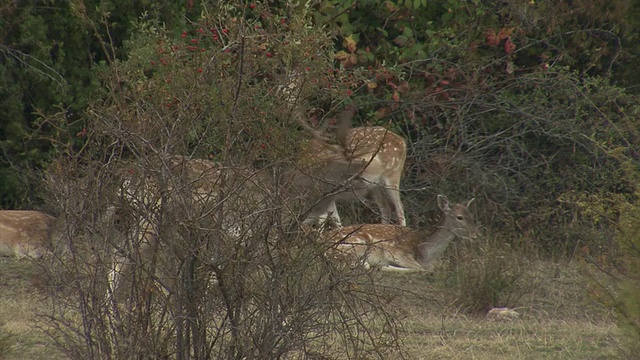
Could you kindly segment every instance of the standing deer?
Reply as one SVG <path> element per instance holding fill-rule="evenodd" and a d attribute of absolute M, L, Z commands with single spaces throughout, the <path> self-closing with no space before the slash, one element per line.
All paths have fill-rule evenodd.
<path fill-rule="evenodd" d="M 229 167 L 205 159 L 194 159 L 177 155 L 171 155 L 158 160 L 146 167 L 130 166 L 125 175 L 119 193 L 134 222 L 128 241 L 119 245 L 114 266 L 109 276 L 113 290 L 117 289 L 123 276 L 128 276 L 134 263 L 149 261 L 158 248 L 161 225 L 171 222 L 188 225 L 185 229 L 206 230 L 210 236 L 221 236 L 213 229 L 220 229 L 232 239 L 242 240 L 244 234 L 250 236 L 257 221 L 270 219 L 270 215 L 264 216 L 266 211 L 270 213 L 277 206 L 285 207 L 294 200 L 310 201 L 308 191 L 313 190 L 329 191 L 362 171 L 363 164 L 339 159 L 327 159 L 324 167 L 307 167 L 304 172 L 293 169 L 285 173 L 279 184 L 283 186 L 281 204 L 272 203 L 277 198 L 273 193 L 276 184 L 270 171 L 238 167 Z M 226 256 L 222 247 L 231 245 L 221 239 L 210 244 L 222 257 Z M 162 236 L 176 237 L 178 232 L 166 233 Z M 290 215 L 283 211 L 285 221 L 290 219 Z"/>
<path fill-rule="evenodd" d="M 477 235 L 477 228 L 473 217 L 468 208 L 474 199 L 469 200 L 465 203 L 450 204 L 445 195 L 438 195 L 437 202 L 444 215 L 434 232 L 428 234 L 405 227 L 383 224 L 354 225 L 333 231 L 326 236 L 329 241 L 337 243 L 336 250 L 353 254 L 362 259 L 370 266 L 379 267 L 385 270 L 433 271 L 434 263 L 444 252 L 452 240 L 456 237 L 476 239 Z"/>
<path fill-rule="evenodd" d="M 306 124 L 302 125 L 313 134 L 314 139 L 302 145 L 301 154 L 295 166 L 287 171 L 282 182 L 283 193 L 290 198 L 304 198 L 311 208 L 303 224 L 310 225 L 324 222 L 329 217 L 338 228 L 342 226 L 336 207 L 336 201 L 362 201 L 366 196 L 371 195 L 379 209 L 383 223 L 388 223 L 392 213 L 396 216 L 398 223 L 402 226 L 406 225 L 405 215 L 399 192 L 400 182 L 406 157 L 406 143 L 402 137 L 382 127 L 366 127 L 350 128 L 350 122 L 356 108 L 348 108 L 339 118 L 338 145 L 332 145 L 326 137 Z M 188 180 L 181 187 L 192 189 L 194 198 L 199 203 L 209 203 L 223 200 L 218 198 L 220 186 L 223 182 L 243 183 L 233 191 L 243 196 L 248 195 L 255 197 L 268 190 L 273 181 L 269 172 L 229 167 L 204 159 L 195 159 L 174 155 L 163 160 L 171 179 L 173 175 Z M 144 192 L 148 202 L 150 197 L 158 197 L 157 191 L 152 190 L 158 186 L 146 180 L 135 182 L 126 180 L 122 192 L 131 203 L 140 203 L 139 194 Z M 315 190 L 325 194 L 319 199 L 309 192 Z M 260 208 L 261 200 L 256 198 L 255 208 Z M 172 189 L 176 184 L 169 184 Z M 231 218 L 226 222 L 234 222 Z M 233 205 L 226 208 L 233 209 Z"/>
<path fill-rule="evenodd" d="M 355 113 L 355 107 L 348 107 L 338 121 L 338 128 L 337 135 L 340 145 L 336 146 L 329 145 L 327 139 L 302 121 L 302 126 L 314 135 L 314 139 L 303 148 L 301 158 L 326 167 L 331 166 L 330 161 L 338 159 L 359 164 L 364 166 L 358 177 L 352 179 L 348 185 L 341 190 L 326 196 L 312 209 L 304 224 L 311 225 L 318 222 L 322 223 L 329 218 L 338 228 L 342 226 L 336 207 L 336 201 L 361 201 L 370 194 L 378 208 L 383 224 L 389 224 L 392 212 L 400 226 L 407 226 L 403 207 L 400 197 L 400 183 L 406 157 L 406 143 L 402 137 L 381 126 L 350 128 L 351 119 Z"/>
<path fill-rule="evenodd" d="M 252 217 L 257 217 L 274 206 L 269 203 L 270 192 L 277 187 L 270 171 L 225 166 L 208 160 L 173 155 L 161 159 L 149 169 L 145 168 L 133 169 L 123 182 L 120 195 L 135 211 L 138 223 L 133 238 L 142 253 L 151 253 L 157 241 L 160 212 L 164 206 L 179 207 L 196 218 L 178 220 L 195 224 L 202 219 L 211 219 L 232 237 L 238 239 L 243 234 L 251 234 Z M 380 127 L 349 129 L 350 121 L 355 109 L 348 109 L 342 116 L 340 124 L 341 128 L 337 135 L 340 145 L 331 145 L 327 139 L 313 130 L 314 139 L 308 143 L 295 165 L 286 171 L 278 182 L 278 189 L 282 194 L 282 205 L 288 205 L 292 200 L 301 199 L 309 205 L 310 211 L 305 223 L 314 223 L 331 215 L 340 227 L 340 220 L 336 210 L 335 200 L 358 200 L 368 194 L 372 194 L 386 222 L 392 208 L 401 223 L 405 223 L 403 210 L 398 191 L 400 178 L 406 155 L 406 144 L 402 138 Z M 111 276 L 113 284 L 126 267 L 132 251 L 124 249 L 125 258 L 118 259 Z M 327 194 L 319 199 L 312 192 L 316 191 Z"/>
<path fill-rule="evenodd" d="M 336 201 L 361 201 L 367 196 L 371 195 L 378 208 L 383 224 L 390 223 L 391 213 L 395 214 L 397 223 L 402 226 L 406 226 L 406 219 L 400 197 L 400 183 L 406 157 L 406 144 L 403 138 L 380 126 L 351 128 L 351 120 L 357 111 L 354 105 L 348 106 L 338 119 L 337 135 L 340 146 L 329 146 L 325 137 L 313 128 L 305 121 L 304 106 L 298 106 L 305 90 L 305 78 L 300 70 L 294 69 L 287 74 L 285 83 L 277 88 L 276 95 L 288 103 L 294 116 L 305 130 L 309 131 L 315 138 L 302 152 L 302 159 L 311 158 L 313 162 L 321 164 L 328 159 L 340 158 L 348 161 L 359 162 L 365 166 L 359 177 L 350 182 L 349 186 L 324 197 L 311 210 L 304 224 L 309 225 L 323 224 L 328 219 L 338 228 L 342 226 L 336 207 Z"/>
<path fill-rule="evenodd" d="M 0 213 L 0 255 L 5 256 L 14 256 L 19 259 L 26 258 L 31 258 L 36 259 L 45 255 L 52 235 L 55 218 L 49 215 L 39 211 L 2 210 Z"/>

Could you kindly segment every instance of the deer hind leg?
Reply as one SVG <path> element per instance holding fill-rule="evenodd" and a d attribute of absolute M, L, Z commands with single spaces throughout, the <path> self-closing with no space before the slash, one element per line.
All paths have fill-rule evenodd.
<path fill-rule="evenodd" d="M 342 228 L 341 220 L 338 213 L 335 201 L 332 199 L 325 199 L 314 207 L 309 215 L 303 223 L 304 225 L 317 226 L 323 227 L 327 226 L 331 228 Z"/>
<path fill-rule="evenodd" d="M 377 206 L 379 214 L 380 215 L 382 224 L 390 224 L 391 213 L 390 209 L 391 203 L 387 199 L 385 190 L 381 186 L 373 189 L 372 194 L 373 199 Z"/>
<path fill-rule="evenodd" d="M 386 183 L 383 189 L 389 204 L 393 207 L 399 226 L 406 226 L 406 220 L 402 202 L 400 197 L 399 184 Z"/>
<path fill-rule="evenodd" d="M 382 223 L 385 224 L 391 223 L 392 212 L 396 217 L 398 225 L 402 226 L 406 226 L 406 221 L 403 206 L 400 197 L 400 193 L 397 186 L 393 185 L 386 181 L 378 187 L 374 189 L 372 194 L 375 202 L 378 207 L 382 219 Z"/>
<path fill-rule="evenodd" d="M 382 267 L 382 270 L 391 271 L 425 271 L 424 267 L 418 262 L 415 259 L 412 254 L 399 253 L 401 254 L 387 252 L 385 255 L 387 261 L 386 265 Z"/>

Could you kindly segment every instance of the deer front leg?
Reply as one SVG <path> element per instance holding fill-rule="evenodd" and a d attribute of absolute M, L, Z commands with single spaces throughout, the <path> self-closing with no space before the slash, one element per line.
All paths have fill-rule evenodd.
<path fill-rule="evenodd" d="M 323 227 L 329 225 L 329 227 L 341 228 L 342 226 L 340 218 L 337 209 L 335 201 L 332 199 L 326 199 L 314 207 L 308 216 L 303 223 L 304 225 L 315 226 Z"/>

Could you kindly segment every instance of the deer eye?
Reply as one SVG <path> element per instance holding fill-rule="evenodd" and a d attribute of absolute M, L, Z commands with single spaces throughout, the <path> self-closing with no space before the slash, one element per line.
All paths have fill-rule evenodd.
<path fill-rule="evenodd" d="M 461 215 L 457 215 L 457 220 L 459 221 L 463 221 L 464 217 Z"/>

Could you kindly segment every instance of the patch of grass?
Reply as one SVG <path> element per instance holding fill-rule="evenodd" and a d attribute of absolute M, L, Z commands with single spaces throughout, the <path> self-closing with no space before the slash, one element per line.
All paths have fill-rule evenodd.
<path fill-rule="evenodd" d="M 586 293 L 588 280 L 579 262 L 568 262 L 529 261 L 518 279 L 529 286 L 523 289 L 513 306 L 521 318 L 510 321 L 490 320 L 480 313 L 469 315 L 458 305 L 459 293 L 449 280 L 450 273 L 445 266 L 433 275 L 414 273 L 380 273 L 378 283 L 391 300 L 389 304 L 402 319 L 403 327 L 402 340 L 409 359 L 477 359 L 481 360 L 518 359 L 603 359 L 621 358 L 624 345 L 624 335 L 615 325 L 608 309 Z M 3 334 L 10 334 L 7 339 L 11 352 L 2 359 L 64 359 L 43 331 L 33 325 L 37 314 L 45 311 L 41 297 L 35 293 L 32 277 L 38 273 L 38 267 L 28 262 L 18 262 L 12 259 L 0 259 L 0 324 L 6 324 L 0 330 L 0 345 Z"/>
<path fill-rule="evenodd" d="M 64 359 L 47 336 L 34 325 L 38 315 L 44 312 L 44 299 L 32 282 L 39 277 L 40 269 L 37 264 L 26 260 L 19 261 L 11 258 L 0 258 L 0 324 L 4 324 L 0 329 L 0 359 L 7 360 L 27 360 Z M 5 343 L 9 345 L 5 353 Z"/>
<path fill-rule="evenodd" d="M 466 313 L 466 309 L 460 306 L 459 289 L 451 286 L 450 273 L 444 268 L 434 275 L 414 274 L 384 274 L 381 281 L 390 292 L 395 292 L 395 302 L 389 305 L 398 308 L 403 317 L 405 349 L 412 359 L 582 359 L 603 359 L 620 358 L 624 344 L 623 335 L 615 325 L 608 309 L 587 295 L 586 280 L 580 264 L 569 262 L 561 263 L 532 261 L 525 264 L 518 280 L 529 287 L 518 285 L 518 298 L 512 305 L 520 315 L 519 319 L 508 321 L 499 321 L 486 318 L 484 313 Z"/>
<path fill-rule="evenodd" d="M 506 323 L 459 315 L 445 315 L 417 312 L 404 321 L 407 334 L 404 344 L 408 353 L 415 359 L 535 359 L 612 359 L 618 354 L 617 330 L 613 324 L 595 324 L 588 322 L 526 319 L 511 321 Z"/>
<path fill-rule="evenodd" d="M 9 332 L 5 329 L 4 324 L 0 324 L 0 359 L 4 359 L 9 357 L 13 355 L 16 340 L 15 335 Z"/>

